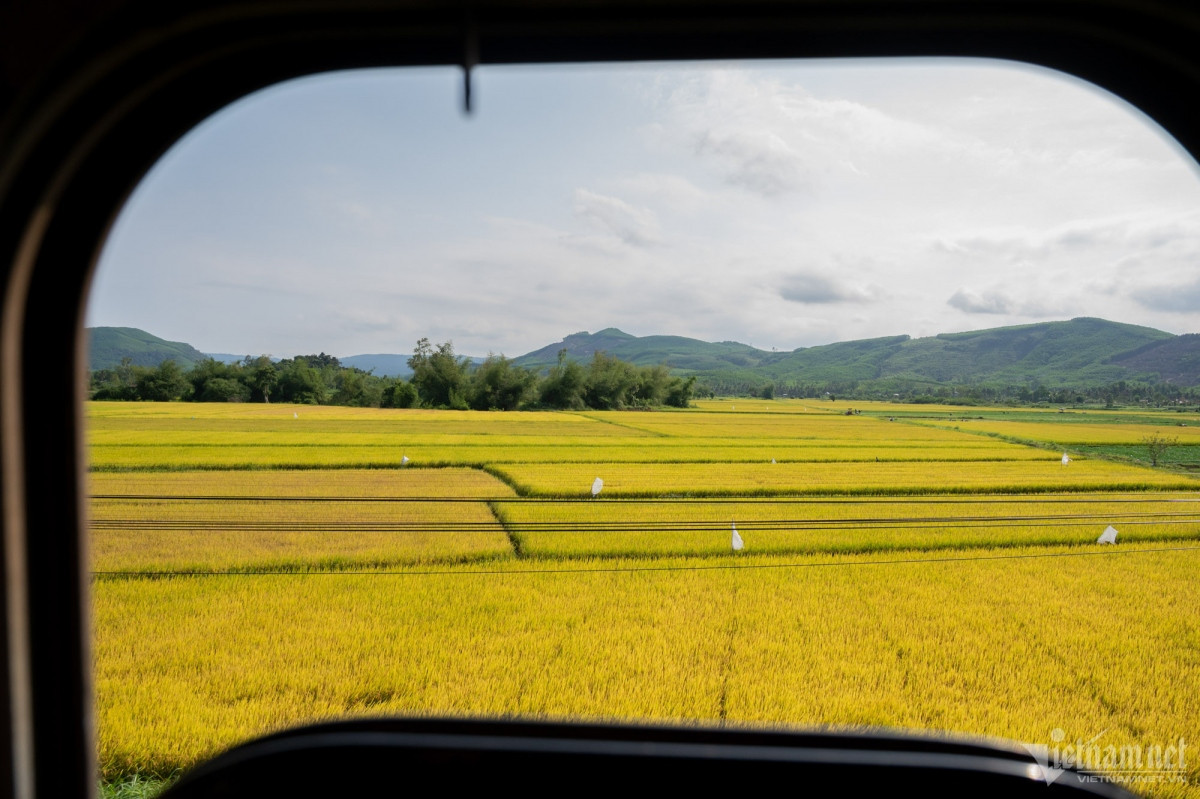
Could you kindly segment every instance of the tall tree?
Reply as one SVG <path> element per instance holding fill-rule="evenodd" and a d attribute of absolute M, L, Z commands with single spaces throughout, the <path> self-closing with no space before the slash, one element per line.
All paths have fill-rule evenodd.
<path fill-rule="evenodd" d="M 247 356 L 243 363 L 243 369 L 246 374 L 246 381 L 255 394 L 262 397 L 263 403 L 269 403 L 271 394 L 278 381 L 278 371 L 267 355 L 261 355 L 255 358 Z"/>
<path fill-rule="evenodd" d="M 420 402 L 416 390 L 412 383 L 397 378 L 388 382 L 381 393 L 381 407 L 388 408 L 413 408 Z"/>
<path fill-rule="evenodd" d="M 277 386 L 279 397 L 282 401 L 305 404 L 324 404 L 327 391 L 320 371 L 310 366 L 304 357 L 280 362 Z"/>
<path fill-rule="evenodd" d="M 599 409 L 621 409 L 629 405 L 639 384 L 639 378 L 636 369 L 633 365 L 601 351 L 596 351 L 588 367 L 584 395 L 584 400 L 588 407 Z"/>
<path fill-rule="evenodd" d="M 527 401 L 534 392 L 537 375 L 533 371 L 513 365 L 511 361 L 503 356 L 489 355 L 487 359 L 476 369 L 471 378 L 470 393 L 470 408 L 478 410 L 515 410 Z"/>
<path fill-rule="evenodd" d="M 582 366 L 575 361 L 567 359 L 567 349 L 559 349 L 557 364 L 551 368 L 539 387 L 539 400 L 543 405 L 554 408 L 577 410 L 585 407 L 583 395 L 587 377 Z"/>
<path fill-rule="evenodd" d="M 455 356 L 452 343 L 448 341 L 433 347 L 427 338 L 421 338 L 415 347 L 413 356 L 408 359 L 408 365 L 413 371 L 411 382 L 416 388 L 422 403 L 429 407 L 467 409 L 467 378 L 469 363 L 466 359 L 460 359 Z"/>
<path fill-rule="evenodd" d="M 146 372 L 137 383 L 137 393 L 139 399 L 155 401 L 170 401 L 178 399 L 190 388 L 189 382 L 178 365 L 174 360 L 165 360 L 157 367 Z"/>

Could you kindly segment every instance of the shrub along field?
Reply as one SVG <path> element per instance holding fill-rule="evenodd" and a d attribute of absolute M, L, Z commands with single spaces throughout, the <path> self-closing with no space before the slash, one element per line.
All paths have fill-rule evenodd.
<path fill-rule="evenodd" d="M 675 411 L 498 413 L 279 406 L 95 403 L 88 405 L 96 681 L 102 777 L 169 775 L 244 739 L 296 723 L 355 714 L 469 715 L 904 728 L 1050 744 L 1052 733 L 1105 745 L 1169 746 L 1193 737 L 1200 721 L 1200 586 L 1200 484 L 1187 470 L 1102 460 L 1074 446 L 1133 446 L 1147 433 L 1196 418 L 1063 419 L 1068 414 L 970 410 L 919 406 L 848 403 L 730 400 Z M 1178 781 L 1133 785 L 1154 796 L 1193 795 L 1200 780 L 1200 757 Z M 1094 543 L 1110 523 L 1120 531 L 1116 546 Z M 1200 446 L 1193 431 L 1175 447 Z M 730 547 L 735 524 L 745 549 Z"/>

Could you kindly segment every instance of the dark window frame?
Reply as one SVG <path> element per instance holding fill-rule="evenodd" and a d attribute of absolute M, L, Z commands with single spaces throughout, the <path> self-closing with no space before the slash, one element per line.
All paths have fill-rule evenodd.
<path fill-rule="evenodd" d="M 0 262 L 3 272 L 3 315 L 0 319 L 0 502 L 3 634 L 0 638 L 0 783 L 14 796 L 88 796 L 95 788 L 82 431 L 82 318 L 90 276 L 106 232 L 130 191 L 163 152 L 203 118 L 256 89 L 293 77 L 330 70 L 381 66 L 687 59 L 864 56 L 980 56 L 1026 61 L 1074 73 L 1122 96 L 1157 120 L 1192 154 L 1200 153 L 1200 12 L 1186 0 L 719 0 L 424 2 L 416 0 L 174 0 L 170 2 L 135 0 L 13 0 L 0 5 Z"/>

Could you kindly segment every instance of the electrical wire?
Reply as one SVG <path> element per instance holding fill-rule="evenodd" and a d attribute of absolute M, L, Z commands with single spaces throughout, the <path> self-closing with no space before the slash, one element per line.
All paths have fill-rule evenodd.
<path fill-rule="evenodd" d="M 1011 497 L 981 496 L 966 494 L 953 497 L 911 494 L 873 496 L 781 495 L 741 497 L 733 496 L 615 497 L 559 496 L 536 497 L 526 496 L 439 497 L 435 496 L 386 496 L 364 497 L 329 496 L 193 495 L 144 494 L 97 494 L 89 496 L 93 501 L 236 502 L 434 503 L 570 504 L 579 503 L 603 505 L 616 503 L 635 504 L 886 504 L 909 503 L 934 504 L 1011 504 L 1016 501 L 1031 501 L 1041 503 L 1100 504 L 1170 502 L 1200 502 L 1200 495 L 1193 497 L 1135 497 L 1117 498 L 1095 497 L 1079 498 L 1078 494 L 1073 495 L 1049 493 L 1042 494 L 1022 494 L 1020 500 Z"/>
<path fill-rule="evenodd" d="M 152 571 L 121 570 L 96 570 L 91 572 L 93 577 L 159 578 L 163 577 L 272 576 L 304 577 L 313 576 L 475 576 L 592 573 L 682 572 L 722 570 L 756 570 L 880 566 L 925 563 L 956 563 L 1013 560 L 1026 560 L 1083 557 L 1105 557 L 1154 553 L 1200 551 L 1199 546 L 1129 549 L 1114 549 L 1103 551 L 1012 554 L 956 557 L 906 558 L 863 561 L 810 562 L 776 564 L 717 564 L 690 566 L 586 567 L 582 568 L 512 569 L 405 570 L 401 571 L 357 570 L 293 571 L 271 570 L 209 571 L 158 570 Z"/>
<path fill-rule="evenodd" d="M 511 521 L 451 522 L 291 522 L 219 520 L 92 520 L 93 530 L 129 530 L 171 532 L 279 532 L 340 534 L 347 533 L 420 533 L 443 534 L 492 532 L 499 528 L 511 533 L 568 534 L 630 533 L 635 534 L 709 532 L 726 531 L 732 521 L 742 526 L 742 531 L 775 532 L 800 532 L 842 530 L 848 528 L 863 530 L 954 530 L 963 525 L 990 529 L 1024 527 L 1033 524 L 1045 527 L 1080 527 L 1099 522 L 1120 522 L 1123 526 L 1157 524 L 1165 521 L 1174 524 L 1200 524 L 1200 519 L 1194 514 L 1159 513 L 1141 515 L 1127 514 L 1043 516 L 861 519 L 835 520 L 681 520 L 650 522 L 515 522 Z"/>

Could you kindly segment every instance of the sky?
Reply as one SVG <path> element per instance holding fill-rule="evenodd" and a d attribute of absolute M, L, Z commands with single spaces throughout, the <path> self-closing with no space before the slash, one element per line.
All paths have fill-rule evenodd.
<path fill-rule="evenodd" d="M 521 355 L 577 332 L 616 327 L 635 335 L 670 334 L 782 350 L 877 336 L 918 336 L 1092 316 L 1180 333 L 1200 332 L 1200 172 L 1191 157 L 1135 108 L 1090 84 L 1044 69 L 975 58 L 610 66 L 484 67 L 473 72 L 475 112 L 462 113 L 460 70 L 448 68 L 340 72 L 299 79 L 249 95 L 199 124 L 161 159 L 131 195 L 101 253 L 86 324 L 133 327 L 210 352 L 259 355 L 409 353 L 421 336 L 469 355 Z"/>

